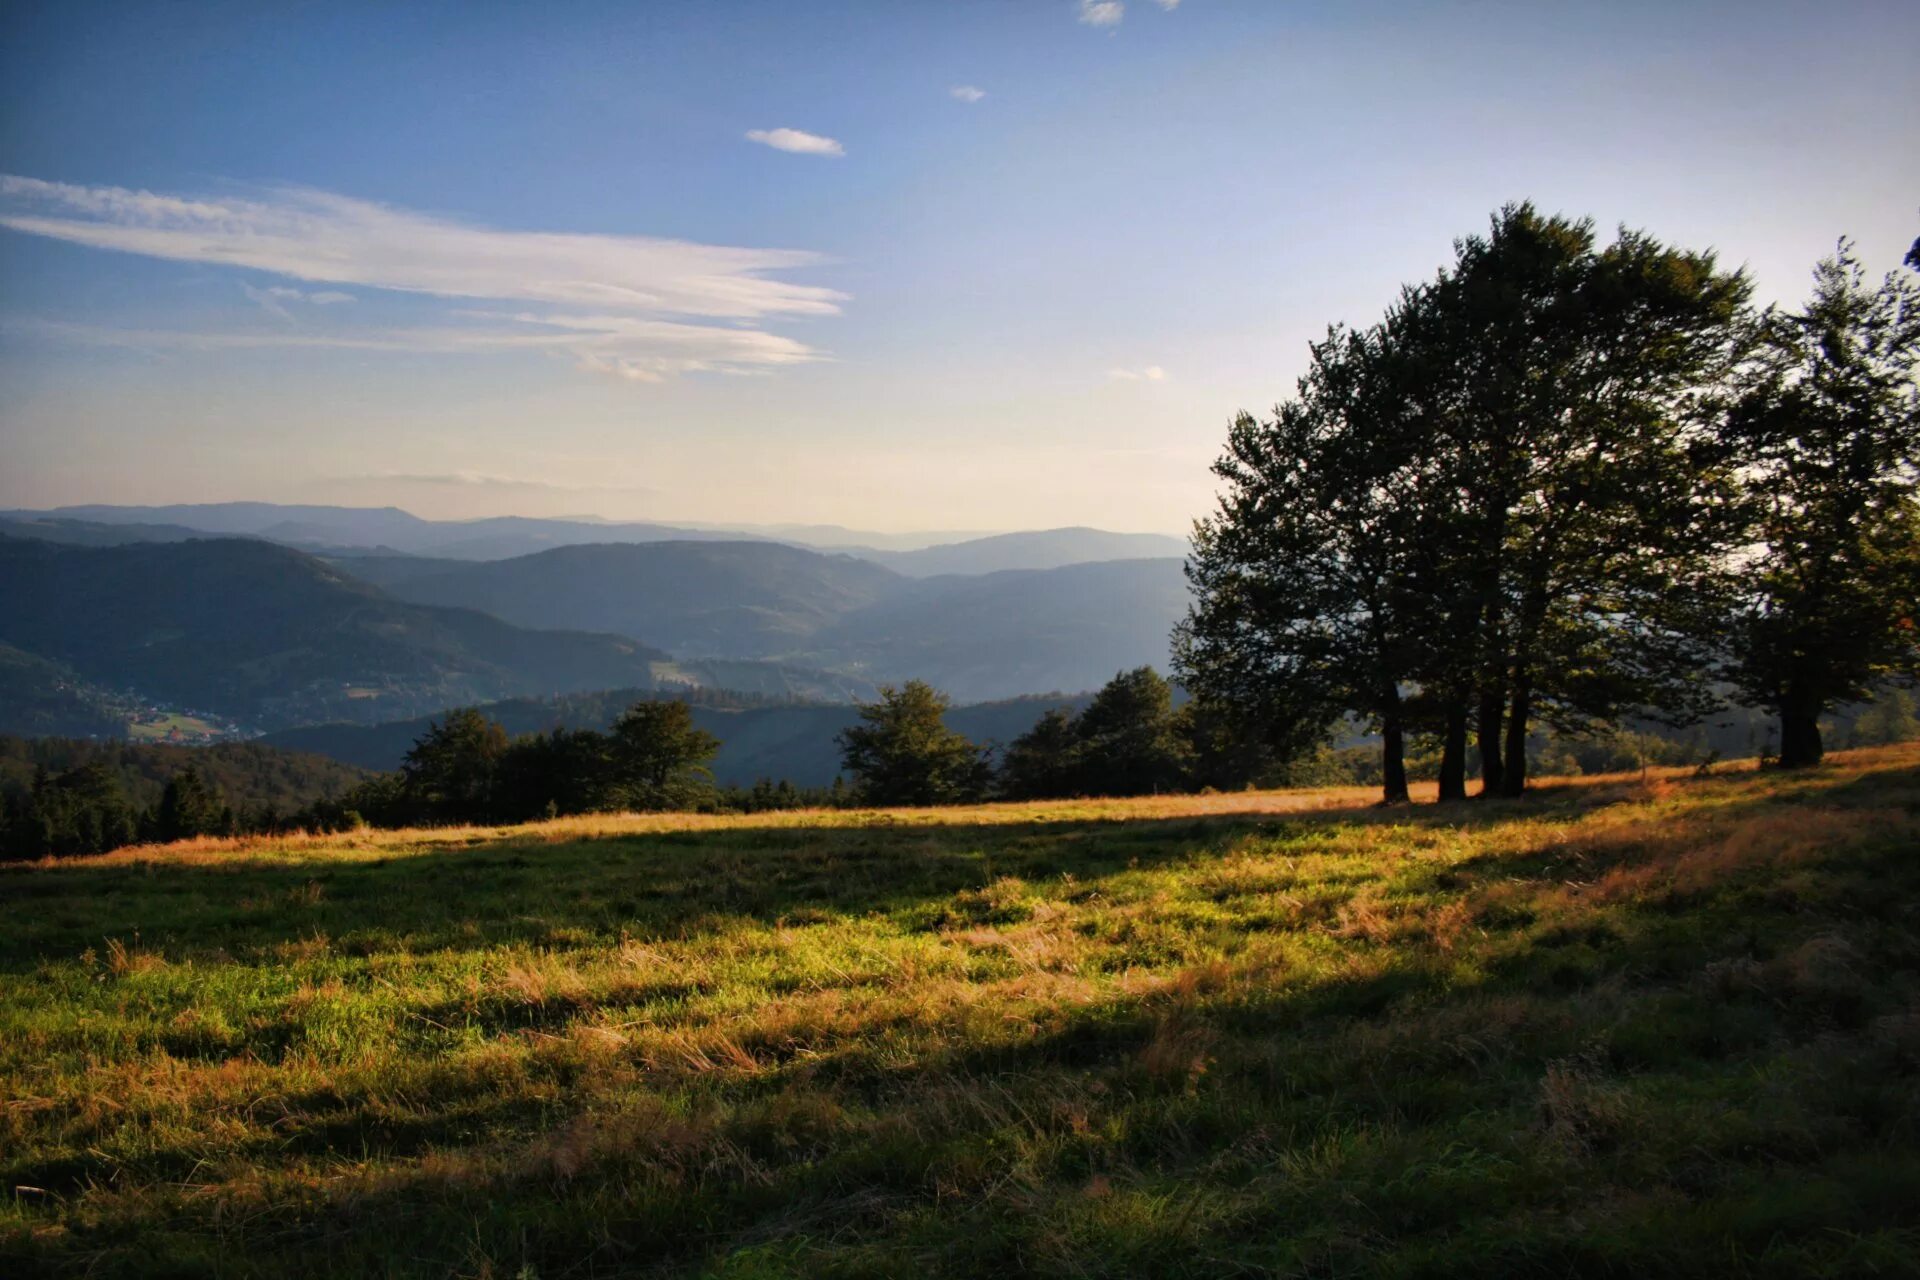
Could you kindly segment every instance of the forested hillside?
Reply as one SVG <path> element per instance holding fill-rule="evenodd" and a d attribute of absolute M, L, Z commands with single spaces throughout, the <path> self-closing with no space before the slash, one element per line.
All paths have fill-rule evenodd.
<path fill-rule="evenodd" d="M 468 610 L 428 608 L 397 602 L 308 555 L 256 540 L 215 540 L 89 548 L 0 538 L 0 640 L 42 659 L 64 663 L 85 678 L 269 726 L 339 718 L 370 720 L 525 692 L 651 685 L 666 655 L 622 637 L 524 630 Z"/>

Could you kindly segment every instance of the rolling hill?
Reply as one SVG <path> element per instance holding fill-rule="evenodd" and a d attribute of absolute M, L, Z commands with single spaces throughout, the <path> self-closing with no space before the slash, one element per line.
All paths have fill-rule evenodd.
<path fill-rule="evenodd" d="M 1098 687 L 1120 670 L 1145 664 L 1167 666 L 1169 632 L 1186 607 L 1187 591 L 1180 559 L 1123 560 L 984 574 L 911 578 L 858 559 L 768 542 L 576 546 L 509 560 L 470 564 L 403 557 L 341 557 L 336 564 L 410 602 L 478 609 L 515 623 L 618 632 L 685 657 L 775 660 L 879 683 L 924 678 L 963 702 L 981 702 L 1055 690 L 1078 691 Z"/>
<path fill-rule="evenodd" d="M 87 679 L 266 725 L 333 719 L 377 719 L 520 693 L 657 684 L 656 669 L 668 656 L 619 636 L 522 629 L 470 610 L 428 608 L 397 601 L 310 556 L 258 540 L 210 540 L 88 548 L 0 538 L 0 641 L 45 660 L 63 663 Z"/>
<path fill-rule="evenodd" d="M 886 569 L 848 556 L 828 555 L 769 542 L 667 542 L 573 546 L 510 559 L 473 563 L 388 557 L 339 559 L 345 570 L 412 602 L 479 609 L 509 622 L 622 633 L 687 657 L 780 658 L 807 647 L 811 638 L 849 613 L 886 596 L 905 581 Z"/>
<path fill-rule="evenodd" d="M 908 576 L 923 577 L 951 574 L 985 574 L 1018 569 L 1048 569 L 1093 562 L 1184 557 L 1189 549 L 1183 539 L 1155 533 L 1119 533 L 1082 527 L 994 535 L 907 551 L 893 551 L 864 547 L 831 548 L 868 559 Z"/>

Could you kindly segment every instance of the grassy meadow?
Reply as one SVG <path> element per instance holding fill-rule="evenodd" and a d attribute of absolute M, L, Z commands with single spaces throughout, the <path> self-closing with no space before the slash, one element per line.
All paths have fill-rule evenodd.
<path fill-rule="evenodd" d="M 184 845 L 0 870 L 0 1267 L 9 1276 L 932 1276 L 1895 1275 L 1920 1265 L 1920 746 L 1845 753 L 1807 775 L 1659 773 L 1551 784 L 1527 800 L 1376 810 L 1364 791 L 1246 794 L 893 812 L 565 819 L 543 825 Z"/>

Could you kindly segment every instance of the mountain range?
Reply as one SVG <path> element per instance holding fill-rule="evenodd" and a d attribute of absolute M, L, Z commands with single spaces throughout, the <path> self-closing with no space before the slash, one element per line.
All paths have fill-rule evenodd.
<path fill-rule="evenodd" d="M 1058 699 L 1097 687 L 1123 668 L 1167 664 L 1169 633 L 1187 604 L 1182 564 L 1173 538 L 1065 528 L 920 545 L 809 547 L 744 531 L 573 520 L 426 521 L 400 510 L 239 504 L 0 513 L 0 732 L 110 736 L 130 715 L 181 712 L 218 717 L 243 729 L 386 743 L 375 755 L 390 762 L 426 717 L 463 704 L 527 705 L 528 727 L 545 727 L 563 704 L 592 723 L 609 717 L 606 689 L 631 698 L 707 690 L 698 715 L 723 738 L 722 776 L 827 781 L 835 770 L 831 739 L 879 684 L 924 678 L 959 702 L 956 724 L 980 720 L 979 737 L 1015 736 Z M 791 531 L 825 539 L 859 534 L 818 527 Z M 356 746 L 342 758 L 372 759 Z"/>
<path fill-rule="evenodd" d="M 256 537 L 314 551 L 384 550 L 403 554 L 472 561 L 512 558 L 562 546 L 680 541 L 769 541 L 846 554 L 883 564 L 907 576 L 1049 568 L 1100 560 L 1185 556 L 1185 541 L 1168 535 L 1069 528 L 990 535 L 940 534 L 901 535 L 853 530 L 835 526 L 715 526 L 506 516 L 454 521 L 430 521 L 400 509 L 237 502 L 156 506 L 82 505 L 43 511 L 0 511 L 0 532 L 96 545 L 128 541 L 173 541 L 209 534 Z"/>

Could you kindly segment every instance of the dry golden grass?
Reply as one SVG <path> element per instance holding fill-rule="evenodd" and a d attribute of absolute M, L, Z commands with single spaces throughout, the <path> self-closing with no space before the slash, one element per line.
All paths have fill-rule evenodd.
<path fill-rule="evenodd" d="M 0 1176 L 23 1191 L 0 1203 L 0 1271 L 87 1274 L 549 1275 L 1276 1274 L 1894 1273 L 1920 1242 L 1920 1000 L 1911 907 L 1920 884 L 1920 746 L 1843 753 L 1811 775 L 1673 770 L 1551 783 L 1527 801 L 1379 809 L 1357 789 L 737 817 L 614 815 L 537 824 L 176 845 L 0 871 L 21 906 L 0 948 Z"/>

